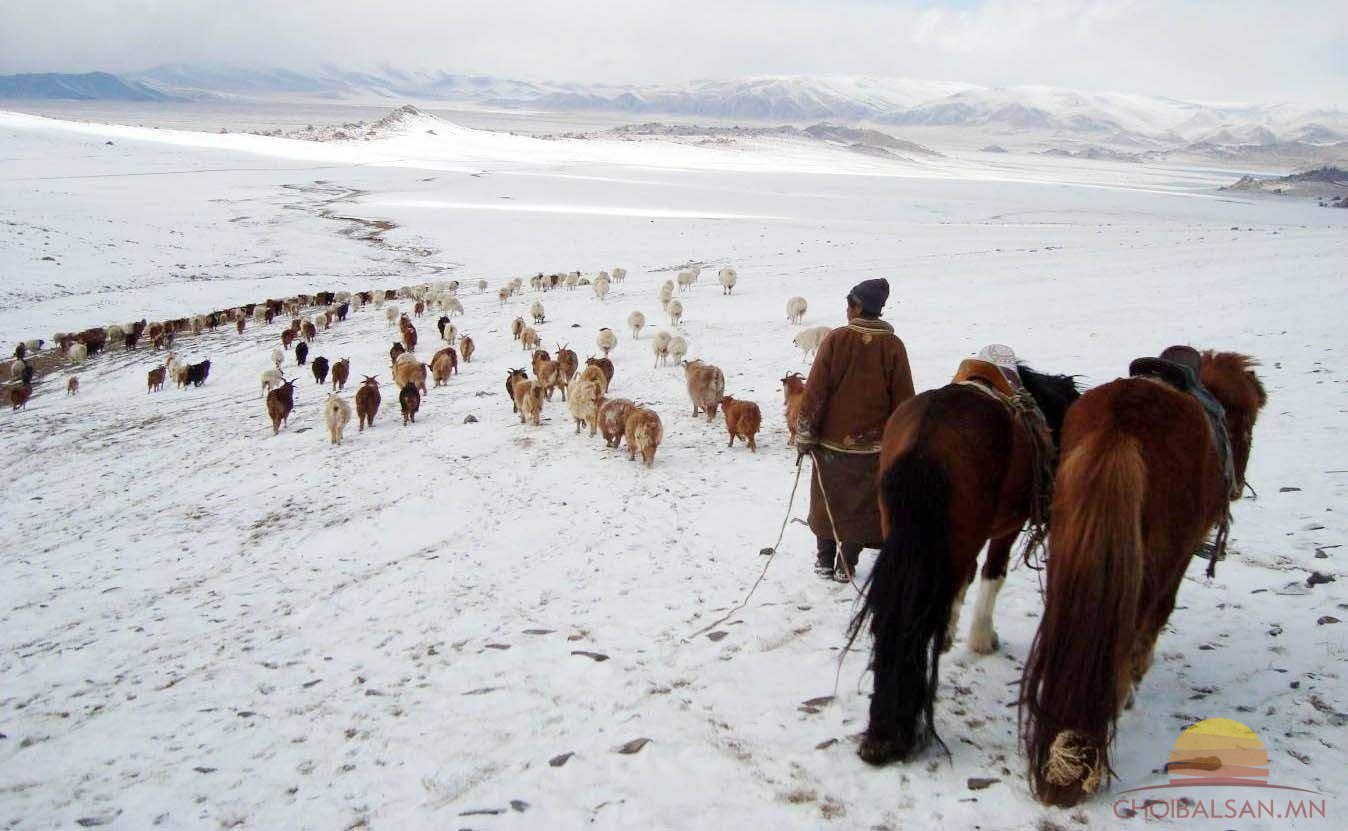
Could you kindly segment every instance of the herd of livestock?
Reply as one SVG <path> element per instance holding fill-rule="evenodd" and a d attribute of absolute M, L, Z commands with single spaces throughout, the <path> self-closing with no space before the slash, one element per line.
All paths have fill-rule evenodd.
<path fill-rule="evenodd" d="M 180 388 L 199 387 L 208 380 L 212 362 L 187 363 L 173 351 L 177 337 L 233 326 L 242 335 L 249 324 L 268 325 L 284 321 L 269 367 L 261 372 L 261 391 L 274 434 L 287 424 L 294 407 L 295 379 L 287 379 L 282 369 L 289 352 L 297 366 L 307 366 L 318 384 L 332 386 L 322 409 L 331 444 L 340 444 L 354 411 L 342 394 L 351 378 L 351 359 L 309 355 L 320 333 L 347 320 L 349 314 L 368 306 L 381 309 L 390 328 L 396 325 L 399 336 L 390 349 L 391 372 L 404 425 L 414 424 L 428 385 L 441 386 L 473 359 L 477 344 L 454 323 L 463 312 L 460 281 L 446 281 L 384 290 L 303 294 L 152 323 L 143 320 L 53 335 L 51 345 L 40 339 L 16 345 L 7 396 L 14 410 L 27 407 L 38 369 L 67 368 L 66 395 L 77 395 L 81 379 L 73 370 L 102 351 L 143 349 L 146 343 L 165 356 L 146 372 L 147 392 L 158 392 L 169 382 Z M 629 456 L 651 466 L 664 433 L 658 413 L 627 398 L 608 397 L 615 370 L 610 354 L 619 342 L 612 328 L 601 328 L 595 340 L 599 355 L 580 363 L 576 352 L 560 344 L 554 353 L 542 348 L 537 327 L 547 319 L 541 297 L 510 324 L 514 340 L 529 354 L 529 367 L 508 370 L 505 391 L 522 424 L 540 425 L 543 406 L 559 393 L 578 432 L 588 430 L 591 437 L 601 431 L 608 448 L 619 448 L 625 440 Z M 685 360 L 689 344 L 683 335 L 660 330 L 650 337 L 654 366 L 683 365 L 693 416 L 723 414 L 731 447 L 738 437 L 754 451 L 762 418 L 758 404 L 728 396 L 723 370 L 701 360 Z M 586 286 L 602 302 L 613 284 L 626 280 L 626 269 L 616 268 L 586 278 L 578 271 L 532 276 L 527 283 L 537 294 Z M 657 297 L 672 329 L 680 326 L 685 307 L 676 294 L 691 291 L 701 279 L 701 267 L 694 264 L 658 286 Z M 355 388 L 354 413 L 360 431 L 373 424 L 383 402 L 379 383 L 374 375 L 365 375 Z M 417 355 L 420 337 L 415 321 L 437 313 L 438 348 L 427 363 Z M 787 418 L 805 392 L 803 378 L 797 372 L 782 378 Z M 829 327 L 819 326 L 801 330 L 793 340 L 807 358 L 815 351 Z M 497 289 L 502 306 L 524 291 L 525 278 L 512 278 Z M 787 320 L 800 325 L 809 306 L 802 297 L 791 297 L 786 306 Z M 731 295 L 739 279 L 735 268 L 724 267 L 716 275 L 722 294 Z M 640 339 L 648 321 L 642 311 L 632 311 L 625 321 L 633 339 Z M 488 291 L 487 280 L 473 282 L 478 294 Z M 397 303 L 411 305 L 405 313 Z"/>

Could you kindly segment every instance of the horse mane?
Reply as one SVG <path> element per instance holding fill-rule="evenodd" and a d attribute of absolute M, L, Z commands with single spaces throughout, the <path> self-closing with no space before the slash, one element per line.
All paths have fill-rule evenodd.
<path fill-rule="evenodd" d="M 1080 390 L 1076 381 L 1076 376 L 1040 373 L 1023 363 L 1018 363 L 1017 367 L 1022 383 L 1037 403 L 1053 435 L 1055 445 L 1059 443 L 1061 430 L 1067 410 L 1080 396 Z"/>
<path fill-rule="evenodd" d="M 1217 379 L 1221 377 L 1239 377 L 1243 374 L 1250 383 L 1256 400 L 1223 402 L 1224 406 L 1235 404 L 1252 413 L 1263 407 L 1267 402 L 1267 393 L 1262 383 L 1252 369 L 1261 365 L 1257 359 L 1244 354 L 1233 352 L 1219 352 L 1212 350 L 1206 350 L 1201 354 L 1203 382 L 1208 387 L 1217 386 L 1222 387 L 1225 392 L 1230 385 L 1221 383 Z"/>

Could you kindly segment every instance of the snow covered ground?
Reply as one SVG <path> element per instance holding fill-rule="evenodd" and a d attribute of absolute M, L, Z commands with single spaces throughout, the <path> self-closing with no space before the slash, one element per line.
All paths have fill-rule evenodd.
<path fill-rule="evenodd" d="M 695 634 L 734 606 L 758 575 L 785 512 L 795 453 L 786 447 L 777 379 L 803 366 L 782 307 L 793 293 L 810 300 L 807 325 L 840 323 L 844 291 L 862 277 L 886 275 L 895 289 L 887 315 L 907 343 L 919 389 L 945 383 L 959 360 L 989 341 L 1009 342 L 1034 366 L 1098 383 L 1118 376 L 1131 358 L 1179 341 L 1255 354 L 1271 399 L 1257 428 L 1249 478 L 1260 498 L 1236 504 L 1231 556 L 1210 582 L 1194 564 L 1152 670 L 1119 727 L 1115 790 L 1154 783 L 1178 732 L 1201 717 L 1228 716 L 1251 725 L 1269 748 L 1272 781 L 1324 792 L 1334 828 L 1348 810 L 1345 666 L 1343 548 L 1348 541 L 1343 312 L 1348 305 L 1346 212 L 1215 193 L 1234 172 L 983 154 L 904 163 L 787 141 L 699 147 L 663 142 L 546 141 L 419 122 L 376 142 L 321 143 L 68 123 L 0 113 L 0 334 L 7 342 L 95 324 L 193 313 L 307 289 L 391 287 L 432 279 L 489 280 L 494 291 L 462 296 L 479 355 L 445 388 L 430 391 L 415 427 L 400 427 L 386 356 L 394 332 L 372 308 L 318 336 L 314 351 L 386 382 L 378 426 L 331 448 L 320 418 L 323 393 L 303 367 L 291 427 L 273 438 L 257 385 L 281 325 L 181 338 L 179 354 L 213 363 L 203 388 L 146 395 L 144 375 L 163 355 L 115 352 L 82 368 L 80 396 L 65 398 L 63 373 L 43 379 L 27 409 L 0 418 L 11 465 L 0 521 L 0 823 L 5 827 L 501 828 L 566 827 L 1115 828 L 1107 794 L 1073 811 L 1044 810 L 1028 796 L 1015 737 L 1015 685 L 1041 606 L 1035 572 L 1012 572 L 997 615 L 1002 652 L 980 659 L 958 644 L 944 663 L 937 724 L 951 750 L 876 771 L 854 756 L 870 690 L 860 650 L 839 662 L 854 591 L 811 576 L 812 539 L 794 523 L 749 606 L 708 635 Z M 544 342 L 591 354 L 596 331 L 642 308 L 651 324 L 643 339 L 621 338 L 612 392 L 650 404 L 663 416 L 666 438 L 650 471 L 575 432 L 559 400 L 545 406 L 543 427 L 520 427 L 502 390 L 506 369 L 527 364 L 508 333 L 533 293 L 500 307 L 493 288 L 513 275 L 618 266 L 631 275 L 601 303 L 586 288 L 545 294 Z M 706 262 L 703 283 L 683 298 L 690 353 L 723 366 L 731 393 L 758 400 L 766 416 L 758 454 L 726 446 L 723 426 L 690 417 L 680 370 L 652 368 L 648 334 L 663 327 L 655 287 L 686 261 Z M 740 270 L 740 286 L 725 298 L 708 278 L 723 263 Z M 426 349 L 434 342 L 434 317 L 417 321 Z M 1312 570 L 1340 579 L 1307 589 Z M 396 226 L 368 240 L 374 219 Z"/>

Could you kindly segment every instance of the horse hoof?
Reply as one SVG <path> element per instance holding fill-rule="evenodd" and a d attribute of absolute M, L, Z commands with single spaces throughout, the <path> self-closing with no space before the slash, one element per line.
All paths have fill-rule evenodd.
<path fill-rule="evenodd" d="M 998 637 L 994 631 L 989 637 L 985 637 L 982 633 L 974 633 L 969 636 L 969 650 L 977 654 L 985 655 L 994 653 L 1000 648 L 1000 642 Z"/>
<path fill-rule="evenodd" d="M 900 758 L 896 742 L 886 739 L 877 739 L 866 735 L 862 740 L 857 752 L 861 759 L 871 765 L 881 766 Z"/>

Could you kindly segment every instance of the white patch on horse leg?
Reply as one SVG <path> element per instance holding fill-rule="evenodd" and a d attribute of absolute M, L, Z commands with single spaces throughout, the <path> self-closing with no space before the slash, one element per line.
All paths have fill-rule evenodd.
<path fill-rule="evenodd" d="M 945 640 L 942 651 L 948 651 L 952 648 L 958 628 L 958 624 L 965 596 L 970 583 L 964 583 L 951 605 Z"/>
<path fill-rule="evenodd" d="M 997 597 L 1004 583 L 1005 578 L 989 579 L 980 579 L 980 587 L 968 642 L 969 649 L 978 654 L 990 654 L 1000 646 L 993 624 L 993 614 Z"/>

